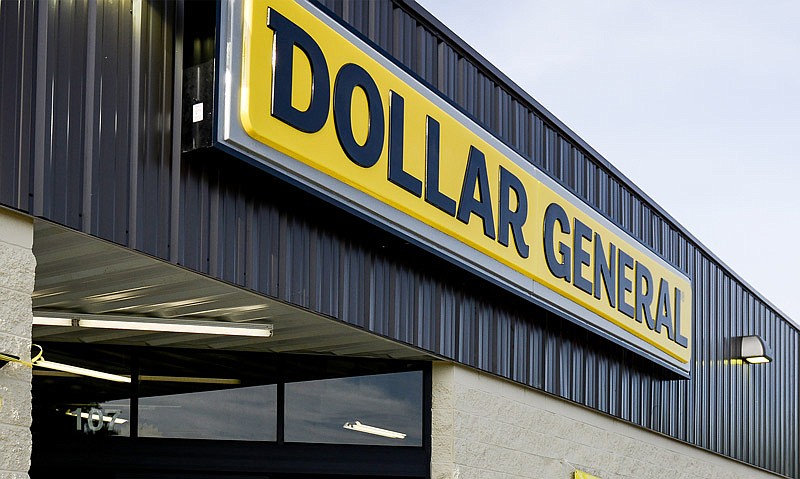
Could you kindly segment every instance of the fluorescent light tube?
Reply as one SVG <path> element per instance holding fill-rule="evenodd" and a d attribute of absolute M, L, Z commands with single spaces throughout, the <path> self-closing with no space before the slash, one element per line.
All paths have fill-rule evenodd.
<path fill-rule="evenodd" d="M 407 434 L 363 424 L 359 421 L 348 422 L 343 425 L 343 428 L 369 434 L 376 435 L 396 439 L 405 439 L 406 435 Z"/>
<path fill-rule="evenodd" d="M 128 320 L 78 319 L 78 325 L 82 327 L 91 328 L 114 329 L 163 332 L 244 336 L 257 337 L 270 337 L 272 333 L 272 324 L 246 324 L 205 321 L 161 320 L 156 321 Z"/>
<path fill-rule="evenodd" d="M 69 373 L 117 382 L 131 383 L 131 378 L 90 369 L 64 364 L 40 359 L 33 364 L 37 366 Z"/>
<path fill-rule="evenodd" d="M 95 317 L 86 317 L 80 314 L 75 314 L 74 317 L 60 317 L 34 316 L 33 324 L 37 326 L 77 326 L 87 328 L 181 333 L 240 336 L 251 337 L 271 337 L 273 333 L 273 325 L 264 323 L 237 323 L 221 321 L 143 318 L 139 317 L 133 318 L 116 317 L 110 318 L 101 316 Z"/>
<path fill-rule="evenodd" d="M 241 384 L 241 380 L 237 379 L 221 378 L 188 377 L 168 376 L 145 375 L 137 376 L 140 381 L 165 382 L 190 383 L 203 384 L 211 384 L 234 385 Z"/>
<path fill-rule="evenodd" d="M 73 326 L 73 320 L 70 318 L 55 317 L 33 316 L 33 325 L 38 326 L 64 326 L 68 327 Z"/>

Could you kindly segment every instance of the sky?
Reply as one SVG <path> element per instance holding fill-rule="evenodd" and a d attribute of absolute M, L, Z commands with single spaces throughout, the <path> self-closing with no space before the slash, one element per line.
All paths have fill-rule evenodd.
<path fill-rule="evenodd" d="M 800 266 L 796 242 L 800 235 L 800 115 L 800 1 L 698 1 L 566 0 L 418 0 L 423 6 L 550 111 L 644 191 L 736 273 L 796 323 L 800 325 L 800 293 L 795 276 Z"/>

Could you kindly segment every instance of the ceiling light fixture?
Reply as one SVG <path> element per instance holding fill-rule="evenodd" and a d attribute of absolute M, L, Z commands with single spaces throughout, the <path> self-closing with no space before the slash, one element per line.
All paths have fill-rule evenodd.
<path fill-rule="evenodd" d="M 139 375 L 138 378 L 140 381 L 163 382 L 189 383 L 198 384 L 209 384 L 232 385 L 237 385 L 241 384 L 241 379 L 223 378 L 189 377 L 171 376 L 145 375 Z"/>
<path fill-rule="evenodd" d="M 129 317 L 78 316 L 72 317 L 42 316 L 36 315 L 33 319 L 33 326 L 57 326 L 125 330 L 180 333 L 258 337 L 269 338 L 273 333 L 273 325 L 264 323 L 238 323 L 219 321 Z"/>
<path fill-rule="evenodd" d="M 33 325 L 42 326 L 58 326 L 67 327 L 75 325 L 71 318 L 57 317 L 33 316 Z"/>
<path fill-rule="evenodd" d="M 8 353 L 0 353 L 0 359 L 3 363 L 12 362 L 19 363 L 31 368 L 35 366 L 58 371 L 101 379 L 118 382 L 131 383 L 131 378 L 124 376 L 107 373 L 91 369 L 50 361 L 45 360 L 43 356 L 43 349 L 37 344 L 32 345 L 39 350 L 29 361 L 21 359 L 19 356 Z"/>
<path fill-rule="evenodd" d="M 85 376 L 116 382 L 131 383 L 131 378 L 129 377 L 103 372 L 95 370 L 46 360 L 42 358 L 32 363 L 34 366 Z"/>
<path fill-rule="evenodd" d="M 406 435 L 407 434 L 363 424 L 357 420 L 353 422 L 346 422 L 343 426 L 343 428 L 369 434 L 396 439 L 405 439 Z"/>

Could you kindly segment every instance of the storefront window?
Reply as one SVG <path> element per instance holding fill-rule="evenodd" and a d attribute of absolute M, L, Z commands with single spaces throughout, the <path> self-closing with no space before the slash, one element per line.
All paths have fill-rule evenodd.
<path fill-rule="evenodd" d="M 398 446 L 422 446 L 422 371 L 411 371 L 387 374 L 317 380 L 291 383 L 286 384 L 285 431 L 285 441 L 290 442 L 327 443 Z"/>
<path fill-rule="evenodd" d="M 230 440 L 263 441 L 276 441 L 276 427 L 275 414 L 277 403 L 277 385 L 262 385 L 258 386 L 188 392 L 154 396 L 142 396 L 139 400 L 139 410 L 138 433 L 139 437 L 158 437 Z"/>
<path fill-rule="evenodd" d="M 277 391 L 273 371 L 251 355 L 229 352 L 173 351 L 149 351 L 139 358 L 138 391 L 138 437 L 258 441 L 276 441 Z"/>
<path fill-rule="evenodd" d="M 69 344 L 45 345 L 47 359 L 131 378 L 128 383 L 39 369 L 34 370 L 34 434 L 60 439 L 64 436 L 100 438 L 105 437 L 158 438 L 278 442 L 279 438 L 296 443 L 401 446 L 421 447 L 423 443 L 423 370 L 419 364 L 378 360 L 298 355 L 269 355 L 242 352 L 98 347 Z"/>

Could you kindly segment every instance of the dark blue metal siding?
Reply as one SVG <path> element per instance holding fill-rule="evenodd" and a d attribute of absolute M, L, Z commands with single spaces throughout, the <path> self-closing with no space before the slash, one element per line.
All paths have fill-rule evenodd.
<path fill-rule="evenodd" d="M 181 157 L 175 134 L 175 71 L 180 71 L 182 2 L 134 1 L 0 2 L 0 81 L 0 203 L 181 264 L 197 271 L 309 309 L 576 402 L 667 435 L 791 477 L 798 477 L 798 330 L 587 145 L 419 7 L 407 2 L 323 2 L 331 10 L 526 158 L 693 279 L 694 295 L 694 360 L 691 380 L 673 379 L 639 357 L 458 269 L 454 266 L 277 179 L 218 152 L 199 152 Z M 749 367 L 729 361 L 730 338 L 746 334 L 760 334 L 775 350 L 776 360 L 768 366 Z"/>
<path fill-rule="evenodd" d="M 86 61 L 95 68 L 93 78 L 87 78 L 87 88 L 94 90 L 93 101 L 90 105 L 92 112 L 88 132 L 91 136 L 91 142 L 84 145 L 88 159 L 87 167 L 88 203 L 83 206 L 84 215 L 83 228 L 99 236 L 123 243 L 128 242 L 132 132 L 132 94 L 133 20 L 130 11 L 132 3 L 119 5 L 109 2 L 102 2 L 97 4 L 93 50 L 94 56 L 87 55 Z"/>
<path fill-rule="evenodd" d="M 35 73 L 37 23 L 35 5 L 31 2 L 0 2 L 0 50 L 3 54 L 0 58 L 0 165 L 4 168 L 0 172 L 0 203 L 27 210 L 29 206 L 31 190 L 31 173 L 28 159 L 33 155 L 33 110 L 35 106 L 35 96 L 33 92 Z"/>
<path fill-rule="evenodd" d="M 144 2 L 105 0 L 95 2 L 56 0 L 49 2 L 3 2 L 0 22 L 4 22 L 3 35 L 17 37 L 3 42 L 4 86 L 0 98 L 5 106 L 2 121 L 9 124 L 3 140 L 3 176 L 9 184 L 1 192 L 4 204 L 122 244 L 129 244 L 154 255 L 168 255 L 170 210 L 172 143 L 173 20 L 175 5 L 171 2 Z"/>

